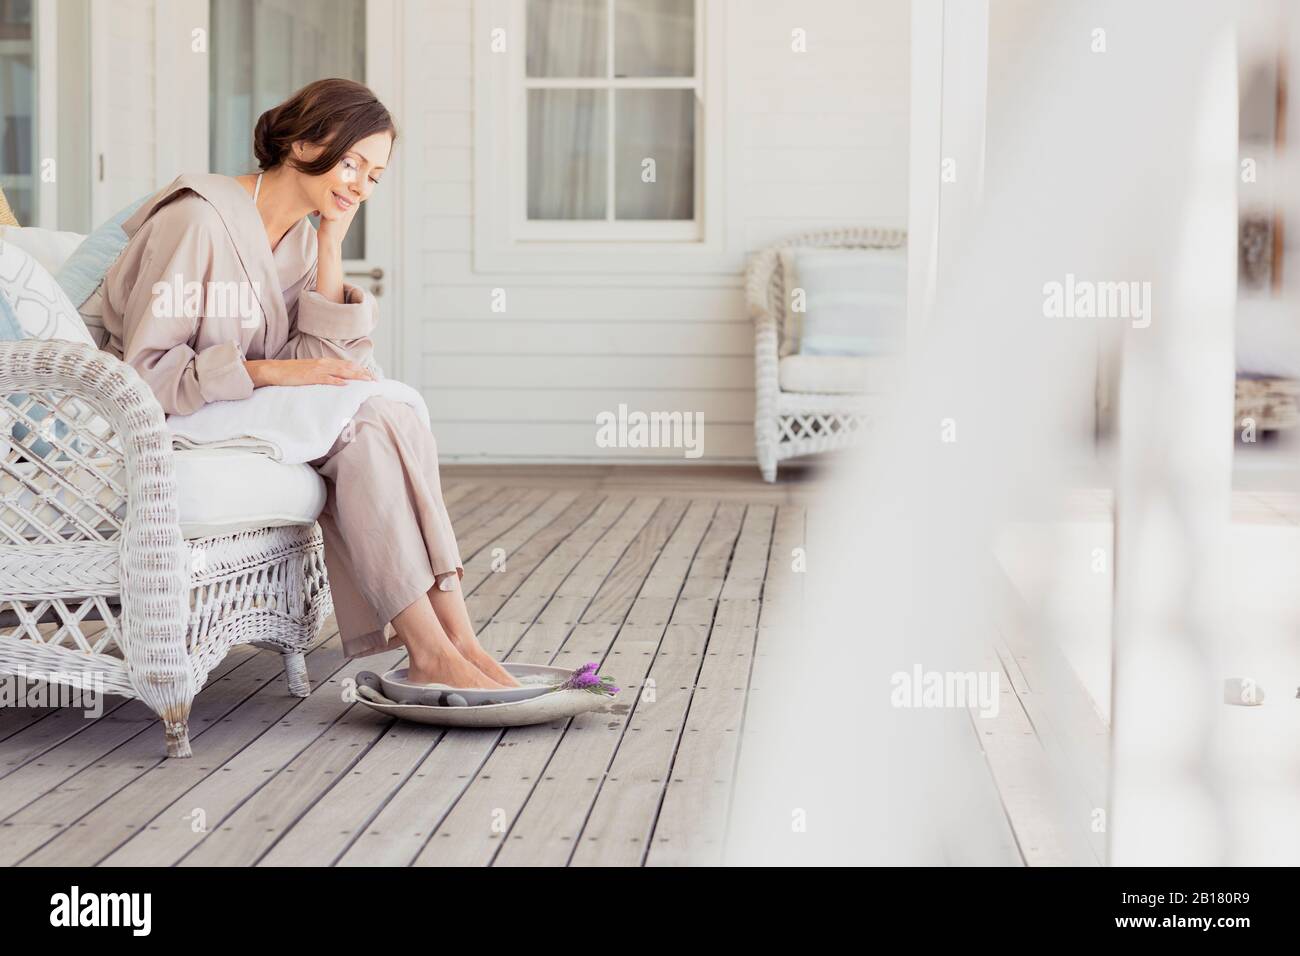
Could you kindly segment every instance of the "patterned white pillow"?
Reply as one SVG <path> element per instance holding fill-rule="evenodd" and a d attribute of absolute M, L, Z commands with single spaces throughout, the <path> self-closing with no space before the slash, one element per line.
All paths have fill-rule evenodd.
<path fill-rule="evenodd" d="M 94 342 L 77 312 L 62 289 L 47 270 L 28 253 L 12 243 L 0 239 L 0 341 L 18 341 L 30 339 L 75 341 L 94 346 Z M 20 458 L 48 457 L 55 446 L 38 435 L 32 436 L 28 425 L 16 420 L 0 404 L 0 457 L 8 457 L 13 439 L 22 446 Z M 51 409 L 40 404 L 28 409 L 28 418 L 52 429 L 55 436 L 63 437 L 68 431 L 68 423 L 53 416 Z M 28 396 L 22 392 L 0 396 L 0 401 L 21 408 L 27 404 Z"/>
<path fill-rule="evenodd" d="M 11 242 L 0 241 L 0 312 L 8 312 L 21 328 L 23 338 L 47 340 L 54 339 L 76 341 L 95 345 L 80 316 L 63 290 L 50 273 L 31 255 Z"/>

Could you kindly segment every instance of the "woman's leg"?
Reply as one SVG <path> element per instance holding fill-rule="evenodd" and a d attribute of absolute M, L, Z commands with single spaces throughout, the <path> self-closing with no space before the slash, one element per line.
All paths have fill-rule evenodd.
<path fill-rule="evenodd" d="M 349 656 L 379 652 L 399 641 L 408 649 L 412 679 L 468 687 L 498 687 L 517 683 L 483 652 L 474 637 L 461 592 L 439 591 L 437 578 L 457 580 L 462 564 L 441 492 L 436 447 L 432 435 L 409 405 L 373 398 L 360 406 L 349 435 L 341 437 L 327 455 L 311 463 L 327 481 L 327 502 L 319 520 L 325 539 L 325 554 L 343 646 Z M 430 595 L 454 593 L 459 612 L 438 615 Z M 457 648 L 457 642 L 478 654 L 481 667 Z M 499 682 L 484 670 L 494 665 L 505 679 Z"/>
<path fill-rule="evenodd" d="M 457 649 L 442 626 L 429 600 L 423 596 L 395 616 L 392 622 L 399 638 L 407 648 L 409 680 L 419 683 L 441 683 L 460 688 L 495 688 L 503 685 L 486 676 Z"/>
<path fill-rule="evenodd" d="M 360 577 L 352 565 L 346 542 L 334 519 L 331 509 L 328 505 L 318 519 L 325 539 L 325 552 L 336 618 L 345 652 L 349 657 L 378 653 L 401 646 L 406 648 L 413 677 L 424 682 L 487 688 L 502 686 L 487 678 L 455 650 L 433 610 L 422 582 L 412 590 L 416 597 L 393 615 L 390 626 L 380 619 L 369 601 L 359 590 Z"/>
<path fill-rule="evenodd" d="M 453 647 L 467 660 L 486 676 L 502 686 L 518 686 L 519 682 L 482 648 L 477 639 L 459 583 L 453 574 L 445 579 L 457 582 L 452 589 L 444 590 L 436 585 L 428 591 L 429 602 L 435 615 Z"/>

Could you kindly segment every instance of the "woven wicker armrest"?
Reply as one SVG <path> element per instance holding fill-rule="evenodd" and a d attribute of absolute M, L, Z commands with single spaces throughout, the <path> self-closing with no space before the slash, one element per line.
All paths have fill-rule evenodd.
<path fill-rule="evenodd" d="M 163 717 L 169 739 L 188 752 L 183 735 L 185 713 L 195 691 L 195 679 L 186 650 L 188 571 L 179 521 L 171 445 L 161 405 L 135 370 L 111 355 L 79 342 L 29 340 L 0 343 L 0 503 L 0 604 L 24 617 L 22 626 L 6 633 L 0 653 L 0 671 L 49 665 L 57 649 L 43 646 L 30 610 L 33 603 L 86 606 L 116 598 L 120 601 L 119 625 L 111 637 L 120 647 L 131 691 Z M 74 619 L 70 628 L 86 662 L 83 674 L 88 680 L 105 650 L 80 634 Z"/>

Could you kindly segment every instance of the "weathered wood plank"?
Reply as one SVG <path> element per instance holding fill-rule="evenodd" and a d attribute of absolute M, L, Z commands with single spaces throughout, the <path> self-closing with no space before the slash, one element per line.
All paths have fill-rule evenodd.
<path fill-rule="evenodd" d="M 995 716 L 982 717 L 972 712 L 972 723 L 977 732 L 1023 858 L 1029 866 L 1069 866 L 1098 865 L 1086 836 L 1087 817 L 1071 822 L 1070 813 L 1075 801 L 1055 785 L 1057 781 L 1043 744 L 1022 706 L 1011 679 L 995 655 L 990 653 L 986 666 L 998 668 L 1002 675 L 1000 705 Z"/>
<path fill-rule="evenodd" d="M 648 865 L 715 863 L 722 859 L 726 819 L 759 623 L 759 599 L 722 597 L 719 601 L 700 671 L 672 762 L 667 770 L 663 799 L 645 860 Z M 769 564 L 776 509 L 771 505 L 748 507 L 727 576 L 727 584 L 762 578 Z"/>
<path fill-rule="evenodd" d="M 638 734 L 645 732 L 640 721 L 644 710 L 664 703 L 663 694 L 681 693 L 659 658 L 673 656 L 677 638 L 683 631 L 696 631 L 701 645 L 707 628 L 690 623 L 703 615 L 696 598 L 682 598 L 659 619 L 622 626 L 602 668 L 623 681 L 631 709 L 628 717 L 614 719 L 595 714 L 574 719 L 495 860 L 495 865 L 564 865 L 572 855 L 590 809 L 604 786 L 618 785 L 607 780 L 605 772 L 633 726 Z M 679 595 L 721 590 L 722 580 L 715 576 L 719 567 L 724 567 L 740 526 L 740 508 L 726 504 L 719 510 L 713 502 L 696 502 L 649 577 L 634 610 L 647 591 L 656 596 L 676 590 Z M 685 668 L 679 679 L 692 681 L 699 660 L 677 652 Z M 656 806 L 647 804 L 643 807 L 627 806 L 628 813 L 642 812 L 647 832 Z"/>
<path fill-rule="evenodd" d="M 150 826 L 157 830 L 188 826 L 186 815 L 196 808 L 183 802 L 183 797 L 264 732 L 281 721 L 303 701 L 286 693 L 278 657 L 261 653 L 248 664 L 248 672 L 213 684 L 195 700 L 195 743 L 202 745 L 189 760 L 166 760 L 154 754 L 150 762 L 137 753 L 135 760 L 124 760 L 125 751 L 88 768 L 71 781 L 82 791 L 98 795 L 100 802 L 75 814 L 69 812 L 60 833 L 22 861 L 27 865 L 96 865 Z M 343 653 L 330 619 L 330 638 L 307 654 L 307 669 L 314 690 L 343 663 Z M 161 850 L 159 858 L 146 861 L 146 865 L 158 865 L 176 858 Z"/>
<path fill-rule="evenodd" d="M 66 708 L 30 728 L 31 740 L 22 735 L 13 742 L 13 760 L 22 762 L 4 770 L 4 785 L 0 789 L 0 820 L 7 820 L 30 803 L 38 800 L 90 765 L 112 754 L 123 744 L 142 734 L 152 731 L 157 735 L 151 740 L 154 760 L 162 759 L 161 731 L 155 714 L 139 701 L 131 700 L 97 718 L 86 718 L 80 710 Z M 251 660 L 249 656 L 242 654 L 228 657 L 213 670 L 213 677 L 218 680 Z M 46 723 L 58 728 L 57 734 L 46 734 L 42 728 Z"/>

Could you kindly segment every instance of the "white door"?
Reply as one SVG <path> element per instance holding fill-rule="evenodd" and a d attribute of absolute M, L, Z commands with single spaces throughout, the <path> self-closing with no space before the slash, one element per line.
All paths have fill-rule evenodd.
<path fill-rule="evenodd" d="M 232 175 L 256 171 L 251 145 L 253 128 L 259 115 L 314 79 L 337 76 L 365 81 L 395 114 L 398 76 L 394 50 L 401 49 L 396 0 L 125 0 L 109 4 L 90 3 L 93 116 L 92 220 L 97 224 L 184 172 L 209 171 Z M 396 261 L 399 172 L 391 169 L 351 226 L 344 248 L 347 280 L 369 290 L 380 301 L 380 325 L 375 334 L 376 359 L 390 377 L 400 374 L 393 267 Z"/>
<path fill-rule="evenodd" d="M 333 75 L 366 82 L 393 109 L 390 95 L 396 87 L 392 52 L 395 42 L 393 0 L 235 0 L 210 0 L 210 85 L 207 100 L 211 171 L 232 175 L 255 170 L 251 146 L 252 131 L 259 115 L 311 81 Z M 345 268 L 349 281 L 369 290 L 380 302 L 381 322 L 376 337 L 376 358 L 390 375 L 394 374 L 396 342 L 387 331 L 391 325 L 392 301 L 395 236 L 396 178 L 387 178 L 359 213 L 344 244 Z"/>

